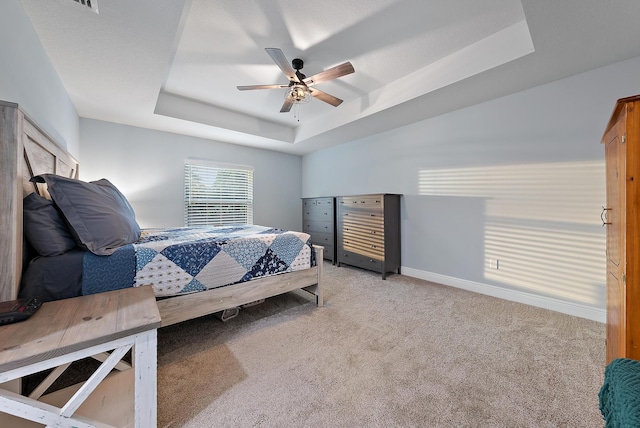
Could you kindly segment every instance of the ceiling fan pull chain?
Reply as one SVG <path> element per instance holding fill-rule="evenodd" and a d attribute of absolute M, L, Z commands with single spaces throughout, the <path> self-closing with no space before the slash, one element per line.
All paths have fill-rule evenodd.
<path fill-rule="evenodd" d="M 300 106 L 299 108 L 300 103 L 294 103 L 294 119 L 297 119 L 298 122 L 300 122 Z"/>

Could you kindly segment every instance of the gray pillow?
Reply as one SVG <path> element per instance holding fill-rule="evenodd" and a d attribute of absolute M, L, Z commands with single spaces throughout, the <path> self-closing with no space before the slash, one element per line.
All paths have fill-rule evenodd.
<path fill-rule="evenodd" d="M 139 226 L 135 219 L 135 214 L 132 207 L 122 193 L 111 183 L 106 179 L 88 182 L 68 178 L 52 174 L 43 174 L 30 179 L 33 181 L 46 183 L 53 202 L 60 209 L 78 242 L 84 247 L 96 255 L 110 255 L 119 247 L 135 242 L 139 239 L 141 231 Z"/>
<path fill-rule="evenodd" d="M 68 227 L 64 218 L 51 201 L 35 193 L 31 193 L 23 199 L 23 222 L 24 234 L 27 241 L 35 250 L 40 256 L 55 256 L 64 254 L 76 248 L 77 244 Z"/>

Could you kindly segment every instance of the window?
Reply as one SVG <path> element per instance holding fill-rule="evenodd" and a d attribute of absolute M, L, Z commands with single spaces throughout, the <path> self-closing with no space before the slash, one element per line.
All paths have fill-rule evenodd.
<path fill-rule="evenodd" d="M 253 168 L 246 166 L 214 163 L 200 160 L 188 159 L 185 163 L 184 183 L 185 221 L 185 226 L 211 225 L 215 226 L 235 224 L 253 224 Z"/>

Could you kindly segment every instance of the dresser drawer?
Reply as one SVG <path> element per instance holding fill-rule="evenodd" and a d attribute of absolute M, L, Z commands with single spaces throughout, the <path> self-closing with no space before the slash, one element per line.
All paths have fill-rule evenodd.
<path fill-rule="evenodd" d="M 303 208 L 303 220 L 312 220 L 329 221 L 333 221 L 333 205 L 309 205 L 304 207 Z"/>
<path fill-rule="evenodd" d="M 384 260 L 385 252 L 385 247 L 383 242 L 379 240 L 366 240 L 355 237 L 344 236 L 340 243 L 342 249 L 363 255 L 369 258 L 380 260 Z"/>
<path fill-rule="evenodd" d="M 333 208 L 334 204 L 334 202 L 333 197 L 326 197 L 324 198 L 307 198 L 303 199 L 303 207 L 317 206 L 320 207 L 328 207 Z"/>
<path fill-rule="evenodd" d="M 384 216 L 380 213 L 366 211 L 350 210 L 345 210 L 340 214 L 339 220 L 345 227 L 358 225 L 362 228 L 368 229 L 383 230 L 384 228 Z"/>
<path fill-rule="evenodd" d="M 333 221 L 319 221 L 303 220 L 303 232 L 308 233 L 312 235 L 316 232 L 333 234 Z"/>
<path fill-rule="evenodd" d="M 325 241 L 315 241 L 312 234 L 312 245 L 318 245 L 323 247 L 323 258 L 330 260 L 335 263 L 335 247 L 332 239 Z"/>
<path fill-rule="evenodd" d="M 372 210 L 378 212 L 382 212 L 383 206 L 383 200 L 381 195 L 365 195 L 361 196 L 348 196 L 340 197 L 339 200 L 340 206 L 343 208 L 352 208 L 357 209 Z"/>
<path fill-rule="evenodd" d="M 316 201 L 316 206 L 328 208 L 329 210 L 333 210 L 334 205 L 334 201 L 333 197 L 329 197 L 325 198 L 317 198 Z"/>
<path fill-rule="evenodd" d="M 380 272 L 382 271 L 382 261 L 374 258 L 367 257 L 361 254 L 356 253 L 346 250 L 340 250 L 338 256 L 338 262 L 343 263 L 354 266 L 372 270 Z"/>
<path fill-rule="evenodd" d="M 334 243 L 334 235 L 330 233 L 316 232 L 314 232 L 310 234 L 312 243 L 324 246 L 331 245 L 335 244 Z"/>

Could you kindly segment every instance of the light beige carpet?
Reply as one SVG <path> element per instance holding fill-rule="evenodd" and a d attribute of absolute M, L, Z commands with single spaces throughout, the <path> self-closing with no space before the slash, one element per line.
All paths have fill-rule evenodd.
<path fill-rule="evenodd" d="M 158 427 L 603 427 L 598 405 L 598 392 L 602 383 L 605 361 L 605 325 L 603 324 L 397 275 L 389 275 L 385 281 L 376 273 L 343 266 L 338 268 L 325 262 L 326 307 L 319 308 L 304 294 L 291 293 L 269 299 L 263 304 L 241 311 L 239 316 L 224 323 L 212 315 L 158 330 Z"/>

